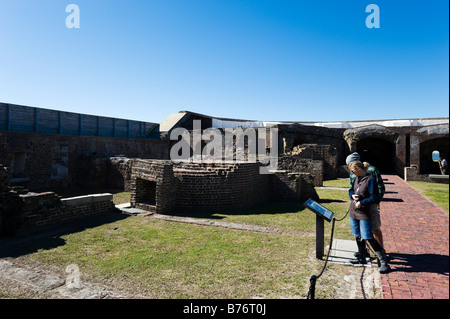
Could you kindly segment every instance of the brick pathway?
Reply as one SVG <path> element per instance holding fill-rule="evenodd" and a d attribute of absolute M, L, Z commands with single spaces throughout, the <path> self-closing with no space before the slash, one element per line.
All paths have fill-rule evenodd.
<path fill-rule="evenodd" d="M 436 205 L 414 189 L 398 176 L 390 175 L 383 175 L 386 186 L 386 193 L 381 205 L 381 213 L 382 229 L 385 247 L 392 270 L 387 274 L 381 274 L 382 295 L 384 299 L 449 299 L 449 213 Z"/>

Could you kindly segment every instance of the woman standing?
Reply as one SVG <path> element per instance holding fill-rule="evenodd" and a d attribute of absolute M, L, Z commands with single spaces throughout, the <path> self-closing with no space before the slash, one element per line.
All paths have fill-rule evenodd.
<path fill-rule="evenodd" d="M 365 239 L 369 242 L 376 254 L 380 264 L 379 271 L 381 273 L 387 272 L 390 268 L 387 263 L 384 251 L 378 242 L 374 238 L 372 230 L 371 211 L 377 210 L 377 204 L 379 201 L 379 191 L 375 179 L 365 171 L 363 163 L 359 161 L 355 161 L 350 164 L 350 171 L 357 176 L 356 177 L 353 188 L 349 190 L 349 195 L 351 200 L 350 207 L 350 224 L 352 234 L 356 236 L 356 240 L 358 247 L 359 254 L 356 260 L 351 260 L 354 264 L 358 263 L 362 264 L 366 264 L 366 250 Z"/>

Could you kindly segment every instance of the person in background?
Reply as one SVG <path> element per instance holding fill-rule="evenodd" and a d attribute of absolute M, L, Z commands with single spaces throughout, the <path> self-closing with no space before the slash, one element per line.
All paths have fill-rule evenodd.
<path fill-rule="evenodd" d="M 447 162 L 445 158 L 443 159 L 440 158 L 439 160 L 439 164 L 440 170 L 442 175 L 447 175 L 447 168 L 448 170 Z"/>
<path fill-rule="evenodd" d="M 373 210 L 370 215 L 371 215 L 372 224 L 373 230 L 373 235 L 384 251 L 383 235 L 381 230 L 380 207 L 380 203 L 385 193 L 385 186 L 381 175 L 378 169 L 374 166 L 364 161 L 364 169 L 369 175 L 373 176 L 378 187 L 379 199 L 376 206 L 372 206 Z M 360 161 L 360 156 L 356 151 L 346 158 L 346 164 L 350 167 L 351 162 Z M 353 189 L 354 183 L 356 179 L 356 175 L 350 170 L 350 186 L 349 190 Z"/>

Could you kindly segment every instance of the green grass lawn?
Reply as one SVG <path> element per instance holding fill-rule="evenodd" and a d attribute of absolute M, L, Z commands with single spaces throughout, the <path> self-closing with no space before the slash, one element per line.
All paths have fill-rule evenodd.
<path fill-rule="evenodd" d="M 118 287 L 120 292 L 139 297 L 156 298 L 306 298 L 310 276 L 319 274 L 324 262 L 315 258 L 315 215 L 300 204 L 268 203 L 250 210 L 230 213 L 214 213 L 190 216 L 237 223 L 264 226 L 286 231 L 282 234 L 276 233 L 262 233 L 164 221 L 150 217 L 132 216 L 107 221 L 99 225 L 86 228 L 80 231 L 38 240 L 11 248 L 10 256 L 19 256 L 61 271 L 64 276 L 64 268 L 71 263 L 79 266 L 82 281 L 98 282 L 110 287 Z M 336 220 L 344 217 L 348 208 L 348 194 L 346 190 L 319 188 L 320 203 L 334 212 Z M 316 298 L 337 298 L 336 276 L 344 277 L 345 266 L 329 264 L 316 289 Z M 411 183 L 415 187 L 448 209 L 448 185 Z M 349 230 L 349 217 L 335 224 L 335 239 L 354 239 Z M 349 184 L 347 179 L 323 182 L 325 186 L 346 188 Z M 115 204 L 129 202 L 129 193 L 119 193 L 114 195 Z M 331 230 L 331 223 L 325 223 L 325 242 L 328 246 Z"/>
<path fill-rule="evenodd" d="M 309 258 L 314 247 L 314 236 L 297 236 L 238 231 L 228 229 L 162 221 L 150 218 L 132 216 L 125 219 L 56 238 L 50 238 L 33 243 L 34 249 L 28 245 L 27 251 L 35 250 L 27 256 L 36 261 L 63 269 L 70 264 L 78 264 L 83 276 L 99 278 L 124 291 L 150 298 L 253 298 L 305 297 L 307 289 L 308 279 L 320 266 L 320 262 Z M 60 245 L 53 244 L 60 241 Z"/>
<path fill-rule="evenodd" d="M 431 183 L 415 181 L 408 182 L 408 183 L 439 206 L 449 212 L 449 184 L 443 184 Z"/>
<path fill-rule="evenodd" d="M 114 193 L 113 196 L 113 201 L 115 205 L 124 204 L 130 202 L 130 192 L 122 192 L 118 193 Z"/>
<path fill-rule="evenodd" d="M 77 264 L 81 272 L 81 279 L 99 281 L 113 287 L 119 287 L 122 292 L 149 298 L 306 298 L 310 276 L 319 273 L 324 262 L 315 258 L 315 215 L 298 204 L 273 204 L 258 206 L 251 210 L 226 214 L 209 214 L 198 217 L 232 222 L 266 226 L 289 231 L 285 234 L 273 233 L 262 233 L 163 221 L 149 217 L 132 216 L 75 232 L 45 239 L 38 240 L 23 246 L 16 246 L 10 256 L 18 256 L 26 254 L 25 258 L 63 270 L 70 264 Z M 341 217 L 345 214 L 347 205 L 342 199 L 346 192 L 340 191 L 318 190 L 324 205 L 333 210 Z M 325 284 L 329 278 L 324 274 L 321 285 L 317 285 L 316 298 L 334 298 L 336 288 Z M 337 236 L 348 234 L 348 218 L 337 226 Z M 326 223 L 326 245 L 329 241 L 332 223 Z M 128 194 L 121 194 L 120 201 L 126 200 Z M 340 267 L 329 264 L 330 269 Z"/>
<path fill-rule="evenodd" d="M 339 178 L 341 179 L 327 180 L 323 181 L 323 186 L 326 187 L 334 187 L 349 188 L 350 185 L 349 178 Z"/>

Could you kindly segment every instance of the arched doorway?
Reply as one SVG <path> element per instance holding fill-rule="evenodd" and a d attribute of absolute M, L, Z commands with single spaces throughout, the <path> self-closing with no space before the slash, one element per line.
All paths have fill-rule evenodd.
<path fill-rule="evenodd" d="M 420 143 L 420 174 L 441 174 L 438 163 L 432 161 L 432 152 L 436 150 L 440 152 L 440 156 L 448 161 L 449 159 L 449 142 L 448 138 L 437 138 L 433 139 Z"/>
<path fill-rule="evenodd" d="M 395 173 L 395 167 L 396 151 L 395 144 L 386 140 L 378 138 L 366 138 L 358 141 L 357 147 L 357 151 L 360 155 L 361 161 L 365 161 L 378 168 L 381 173 Z"/>

